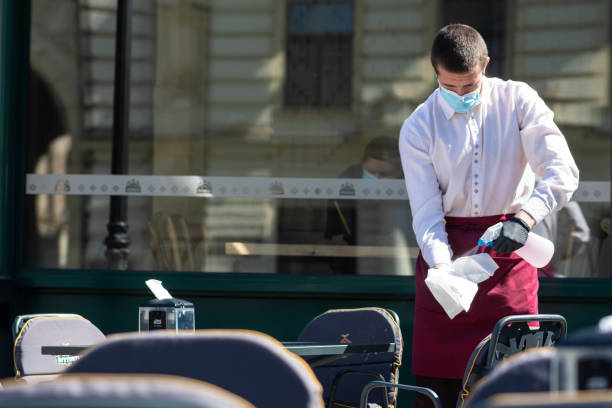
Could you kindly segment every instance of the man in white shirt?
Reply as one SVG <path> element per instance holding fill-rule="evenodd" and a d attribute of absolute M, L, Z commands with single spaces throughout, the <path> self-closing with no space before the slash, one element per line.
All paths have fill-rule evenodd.
<path fill-rule="evenodd" d="M 413 226 L 421 252 L 417 260 L 415 272 L 416 291 L 413 348 L 413 371 L 417 377 L 417 384 L 435 389 L 442 398 L 445 406 L 454 406 L 467 360 L 477 343 L 490 332 L 498 319 L 509 314 L 537 313 L 537 270 L 512 252 L 524 245 L 531 227 L 567 202 L 578 185 L 578 170 L 563 135 L 553 121 L 553 113 L 535 91 L 524 83 L 485 77 L 485 71 L 490 59 L 485 42 L 477 31 L 466 25 L 454 24 L 442 28 L 434 40 L 431 51 L 431 61 L 440 86 L 405 121 L 400 132 L 399 147 L 413 218 Z M 489 252 L 499 267 L 494 276 L 481 283 L 469 311 L 450 319 L 423 283 L 429 268 L 449 268 L 452 259 L 474 250 L 479 237 L 491 226 L 503 221 L 502 232 L 491 248 L 480 247 L 477 252 Z M 417 399 L 417 407 L 423 400 Z"/>

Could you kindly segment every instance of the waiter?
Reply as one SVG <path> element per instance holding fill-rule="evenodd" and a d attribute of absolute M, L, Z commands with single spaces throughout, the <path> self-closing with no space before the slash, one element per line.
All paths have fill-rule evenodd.
<path fill-rule="evenodd" d="M 578 170 L 564 137 L 553 121 L 553 113 L 535 91 L 525 83 L 485 77 L 485 71 L 490 60 L 485 42 L 476 30 L 464 24 L 452 24 L 442 28 L 435 37 L 431 51 L 431 62 L 440 86 L 404 122 L 400 132 L 399 148 L 413 219 L 413 226 L 420 249 L 415 271 L 416 287 L 413 350 L 413 370 L 418 385 L 435 389 L 446 407 L 454 407 L 468 359 L 475 346 L 486 336 L 502 316 L 538 313 L 538 284 L 536 268 L 511 252 L 523 246 L 532 227 L 546 216 L 566 204 L 578 185 Z M 503 221 L 502 232 L 491 248 L 479 247 L 479 252 L 488 252 L 499 266 L 493 277 L 481 283 L 470 309 L 450 319 L 424 284 L 428 269 L 448 267 L 453 259 L 472 249 L 486 228 Z M 417 396 L 415 406 L 425 406 L 426 401 Z"/>

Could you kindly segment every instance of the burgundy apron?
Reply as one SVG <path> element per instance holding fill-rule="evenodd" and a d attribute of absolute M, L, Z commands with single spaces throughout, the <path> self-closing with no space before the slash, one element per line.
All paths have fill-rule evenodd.
<path fill-rule="evenodd" d="M 479 247 L 478 252 L 488 252 L 499 267 L 492 277 L 479 284 L 479 288 L 468 312 L 462 312 L 451 320 L 432 295 L 424 281 L 429 267 L 420 253 L 416 262 L 415 279 L 416 289 L 413 343 L 413 372 L 417 375 L 433 377 L 461 379 L 472 351 L 481 340 L 491 332 L 496 322 L 504 316 L 515 314 L 538 314 L 538 281 L 536 268 L 532 266 L 515 254 L 501 255 L 489 248 Z M 486 229 L 495 223 L 509 219 L 511 215 L 481 217 L 446 217 L 446 228 L 449 243 L 455 255 L 459 256 L 473 248 Z"/>

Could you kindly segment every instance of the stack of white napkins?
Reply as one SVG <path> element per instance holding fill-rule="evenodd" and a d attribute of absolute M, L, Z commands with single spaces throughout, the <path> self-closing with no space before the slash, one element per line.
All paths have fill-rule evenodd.
<path fill-rule="evenodd" d="M 434 297 L 443 308 L 451 320 L 458 314 L 463 311 L 468 311 L 478 289 L 478 283 L 490 278 L 498 267 L 494 260 L 486 253 L 479 254 L 461 257 L 452 262 L 451 267 L 447 266 L 435 269 L 429 269 L 425 282 Z"/>

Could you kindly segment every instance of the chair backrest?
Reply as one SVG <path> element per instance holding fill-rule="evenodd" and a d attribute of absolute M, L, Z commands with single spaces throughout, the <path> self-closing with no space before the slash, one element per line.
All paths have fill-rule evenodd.
<path fill-rule="evenodd" d="M 602 392 L 584 391 L 577 392 L 541 393 L 529 393 L 499 394 L 484 402 L 479 408 L 612 408 L 612 390 L 600 391 Z"/>
<path fill-rule="evenodd" d="M 542 347 L 529 350 L 513 355 L 505 360 L 474 385 L 473 389 L 465 400 L 464 407 L 475 407 L 482 403 L 493 395 L 504 393 L 545 392 L 550 391 L 550 371 L 551 361 L 554 357 L 556 350 L 552 347 Z"/>
<path fill-rule="evenodd" d="M 25 323 L 29 320 L 35 317 L 69 317 L 73 316 L 76 317 L 80 317 L 80 315 L 72 313 L 40 313 L 36 314 L 30 314 L 20 315 L 16 316 L 13 321 L 12 330 L 12 338 L 13 342 L 15 341 Z"/>
<path fill-rule="evenodd" d="M 600 320 L 599 326 L 582 329 L 558 344 L 556 357 L 553 361 L 551 371 L 553 375 L 551 379 L 551 390 L 612 389 L 612 314 Z"/>
<path fill-rule="evenodd" d="M 53 381 L 34 385 L 29 384 L 10 387 L 0 392 L 0 406 L 10 408 L 42 407 L 53 408 L 75 407 L 90 408 L 168 408 L 254 408 L 254 406 L 238 396 L 211 384 L 191 379 L 172 376 L 158 375 L 101 375 L 64 375 Z"/>
<path fill-rule="evenodd" d="M 554 358 L 551 363 L 551 391 L 572 390 L 585 390 L 612 389 L 612 343 L 611 345 L 600 347 L 593 346 L 587 347 L 583 346 L 569 347 L 559 347 Z"/>
<path fill-rule="evenodd" d="M 13 351 L 14 366 L 16 377 L 28 381 L 35 381 L 52 379 L 54 375 L 63 371 L 74 361 L 80 357 L 76 356 L 47 355 L 42 352 L 42 346 L 83 345 L 91 345 L 102 341 L 106 338 L 103 333 L 87 319 L 75 314 L 41 314 L 35 315 L 18 316 L 15 320 L 14 327 L 19 329 L 15 337 Z"/>
<path fill-rule="evenodd" d="M 502 318 L 495 325 L 491 334 L 487 336 L 477 345 L 468 361 L 462 382 L 462 389 L 457 400 L 457 407 L 462 407 L 469 396 L 475 384 L 501 361 L 514 354 L 531 348 L 554 345 L 561 339 L 565 337 L 567 330 L 567 324 L 565 319 L 562 315 L 538 314 L 536 315 L 513 315 Z"/>
<path fill-rule="evenodd" d="M 538 314 L 534 315 L 516 315 L 508 316 L 499 320 L 496 324 L 491 335 L 491 341 L 487 356 L 486 365 L 486 369 L 491 369 L 502 360 L 507 357 L 530 348 L 546 346 L 552 346 L 565 337 L 567 330 L 567 324 L 566 320 L 563 316 L 556 314 Z"/>
<path fill-rule="evenodd" d="M 612 388 L 612 330 L 600 328 L 591 328 L 577 332 L 562 340 L 554 347 L 546 347 L 538 348 L 514 355 L 501 363 L 478 383 L 468 401 L 470 407 L 481 403 L 496 394 L 509 393 L 542 392 L 570 390 L 570 391 L 608 389 Z"/>
<path fill-rule="evenodd" d="M 325 399 L 329 401 L 330 398 L 339 403 L 358 407 L 362 390 L 366 384 L 374 380 L 379 380 L 398 383 L 398 368 L 401 364 L 403 344 L 400 327 L 392 314 L 387 309 L 374 307 L 330 310 L 316 317 L 306 325 L 298 337 L 298 341 L 306 342 L 372 344 L 395 343 L 395 352 L 368 353 L 356 354 L 315 367 L 314 372 L 323 386 Z M 397 392 L 397 388 L 390 388 L 386 391 L 389 404 L 394 404 Z M 381 404 L 384 400 L 381 394 L 373 393 L 371 401 Z M 373 376 L 361 375 L 343 375 L 348 371 L 354 371 L 374 374 Z"/>
<path fill-rule="evenodd" d="M 98 345 L 85 353 L 67 372 L 72 373 L 142 373 L 175 375 L 196 379 L 214 384 L 240 396 L 258 407 L 270 407 L 320 408 L 322 404 L 322 390 L 310 368 L 301 358 L 285 349 L 281 344 L 269 336 L 254 331 L 238 330 L 197 330 L 188 334 L 166 331 L 158 331 L 110 336 L 106 342 Z"/>

